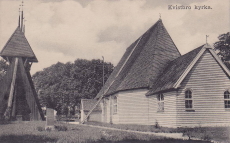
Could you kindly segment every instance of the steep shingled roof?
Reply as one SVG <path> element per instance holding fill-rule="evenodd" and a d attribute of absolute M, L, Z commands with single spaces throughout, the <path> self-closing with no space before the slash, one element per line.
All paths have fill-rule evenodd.
<path fill-rule="evenodd" d="M 159 92 L 163 92 L 172 89 L 176 89 L 181 86 L 180 85 L 181 83 L 200 58 L 205 52 L 206 51 L 210 53 L 220 66 L 229 78 L 230 76 L 230 72 L 229 70 L 214 51 L 212 47 L 212 46 L 207 43 L 206 44 L 201 46 L 182 56 L 172 61 L 164 70 L 164 71 L 159 77 L 156 81 L 158 82 L 151 82 L 150 90 L 149 91 L 146 95 L 150 95 L 155 94 Z"/>
<path fill-rule="evenodd" d="M 149 88 L 149 82 L 150 76 L 152 79 L 156 79 L 168 63 L 173 60 L 180 56 L 180 54 L 178 50 L 170 36 L 164 26 L 161 19 L 160 19 L 148 30 L 139 38 L 135 42 L 129 46 L 118 64 L 101 90 L 96 97 L 97 98 L 103 95 L 109 95 L 115 93 L 119 91 L 132 89 L 145 88 Z"/>
<path fill-rule="evenodd" d="M 93 99 L 82 99 L 81 102 L 82 106 L 81 104 L 80 108 L 82 111 L 82 107 L 84 111 L 90 111 L 92 108 L 97 102 L 97 100 Z M 101 111 L 102 110 L 99 104 L 98 104 L 94 110 L 95 111 Z"/>
<path fill-rule="evenodd" d="M 17 27 L 17 28 L 12 35 L 0 53 L 0 56 L 5 57 L 24 57 L 29 58 L 28 61 L 33 62 L 38 62 L 36 57 L 27 40 L 24 34 L 21 30 L 20 27 Z"/>
<path fill-rule="evenodd" d="M 172 89 L 175 84 L 187 68 L 191 63 L 193 60 L 201 50 L 202 49 L 204 45 L 203 45 L 199 47 L 178 58 L 169 63 L 167 67 L 163 70 L 165 71 L 159 76 L 157 80 L 153 81 L 151 81 L 151 85 L 150 88 L 151 88 L 147 94 L 148 95 L 150 95 L 158 92 L 161 91 Z"/>

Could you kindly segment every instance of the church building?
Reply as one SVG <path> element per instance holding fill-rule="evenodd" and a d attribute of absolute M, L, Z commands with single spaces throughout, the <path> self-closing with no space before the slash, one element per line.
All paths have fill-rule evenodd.
<path fill-rule="evenodd" d="M 101 121 L 106 123 L 121 124 L 133 124 L 154 125 L 157 123 L 161 126 L 173 127 L 190 126 L 221 126 L 230 125 L 230 72 L 222 62 L 214 51 L 211 45 L 207 43 L 183 55 L 181 55 L 169 34 L 163 24 L 160 18 L 155 24 L 126 49 L 126 51 L 118 64 L 101 90 L 96 97 L 102 108 L 102 117 Z"/>

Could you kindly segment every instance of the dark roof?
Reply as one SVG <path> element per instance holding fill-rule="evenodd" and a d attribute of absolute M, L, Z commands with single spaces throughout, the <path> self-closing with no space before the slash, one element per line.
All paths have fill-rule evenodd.
<path fill-rule="evenodd" d="M 176 58 L 180 56 L 179 52 L 173 41 L 165 28 L 161 20 L 159 20 L 148 30 L 139 38 L 126 49 L 126 51 L 118 64 L 110 76 L 101 90 L 96 97 L 97 98 L 103 95 L 109 95 L 119 91 L 132 89 L 145 88 L 149 88 L 149 78 L 155 79 L 161 73 L 163 68 L 171 61 Z"/>
<path fill-rule="evenodd" d="M 82 98 L 81 103 L 82 104 L 80 108 L 82 111 L 82 107 L 84 111 L 88 111 L 92 109 L 93 107 L 97 102 L 97 100 L 93 99 L 83 99 Z M 100 106 L 100 105 L 99 103 L 96 107 L 96 109 L 95 107 L 93 111 L 101 111 L 102 110 Z"/>
<path fill-rule="evenodd" d="M 0 57 L 1 56 L 5 58 L 6 57 L 23 57 L 28 58 L 28 61 L 33 62 L 38 62 L 36 57 L 27 40 L 24 34 L 21 30 L 20 27 L 17 27 L 17 28 L 8 41 L 0 53 Z"/>
<path fill-rule="evenodd" d="M 203 45 L 199 47 L 180 57 L 176 59 L 169 63 L 167 67 L 166 67 L 162 73 L 158 78 L 159 79 L 150 82 L 151 86 L 149 87 L 151 88 L 147 94 L 148 95 L 150 95 L 158 92 L 161 91 L 172 89 L 174 85 L 178 80 L 184 72 L 204 46 L 205 45 Z"/>

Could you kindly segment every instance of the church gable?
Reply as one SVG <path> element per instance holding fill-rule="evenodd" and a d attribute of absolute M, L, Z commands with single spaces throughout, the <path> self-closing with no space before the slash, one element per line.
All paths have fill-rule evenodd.
<path fill-rule="evenodd" d="M 205 51 L 186 76 L 180 85 L 177 96 L 177 126 L 182 126 L 207 125 L 222 125 L 230 123 L 230 118 L 229 120 L 230 113 L 227 108 L 225 108 L 224 96 L 224 92 L 230 88 L 230 81 L 229 76 L 209 50 L 213 49 L 206 49 Z M 189 90 L 190 97 L 186 97 Z"/>
<path fill-rule="evenodd" d="M 217 61 L 213 56 L 211 52 L 210 52 L 208 48 L 202 55 L 191 70 L 185 78 L 183 82 L 180 85 L 185 84 L 185 86 L 189 86 L 191 85 L 187 82 L 192 82 L 194 85 L 196 82 L 196 86 L 198 86 L 206 88 L 210 88 L 210 90 L 213 88 L 217 88 L 221 90 L 222 89 L 223 90 L 227 88 L 230 88 L 230 83 L 229 76 L 223 68 Z"/>

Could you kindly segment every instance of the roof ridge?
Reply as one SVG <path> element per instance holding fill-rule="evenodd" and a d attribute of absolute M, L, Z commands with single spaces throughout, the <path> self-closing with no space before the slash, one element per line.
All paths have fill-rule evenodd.
<path fill-rule="evenodd" d="M 196 49 L 197 51 L 200 47 L 202 49 L 205 44 L 203 45 L 198 47 L 186 53 L 175 59 L 170 62 L 170 63 L 185 56 L 195 51 Z"/>
<path fill-rule="evenodd" d="M 212 55 L 216 60 L 217 62 L 220 66 L 225 72 L 230 78 L 230 71 L 227 67 L 221 60 L 218 56 L 214 51 L 212 48 L 207 48 L 205 49 L 209 50 Z"/>

